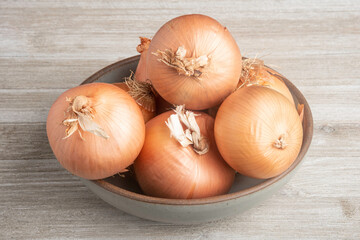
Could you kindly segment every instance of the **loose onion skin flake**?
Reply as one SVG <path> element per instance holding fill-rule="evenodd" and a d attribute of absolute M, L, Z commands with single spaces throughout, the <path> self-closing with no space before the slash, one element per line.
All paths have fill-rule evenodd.
<path fill-rule="evenodd" d="M 217 150 L 213 133 L 214 119 L 207 114 L 201 113 L 195 117 L 202 136 L 196 151 L 194 145 L 189 145 L 184 147 L 179 143 L 178 138 L 170 136 L 170 131 L 167 125 L 176 126 L 170 119 L 174 117 L 174 111 L 168 111 L 150 120 L 146 125 L 146 138 L 144 146 L 139 156 L 134 164 L 135 172 L 138 182 L 143 191 L 148 195 L 165 198 L 182 199 L 201 198 L 219 195 L 228 192 L 234 180 L 235 172 L 225 162 Z M 182 144 L 186 144 L 187 139 L 183 139 Z"/>
<path fill-rule="evenodd" d="M 209 108 L 221 103 L 226 97 L 234 91 L 240 78 L 242 62 L 240 51 L 235 41 L 227 29 L 214 19 L 203 15 L 194 14 L 181 16 L 171 20 L 162 26 L 155 35 L 152 40 L 149 47 L 147 57 L 147 77 L 157 91 L 166 101 L 176 105 L 185 104 L 188 109 L 201 110 Z"/>
<path fill-rule="evenodd" d="M 215 137 L 218 148 L 225 161 L 233 168 L 241 174 L 251 177 L 263 179 L 273 177 L 278 175 L 285 171 L 295 160 L 301 148 L 303 136 L 302 124 L 298 113 L 293 104 L 284 96 L 276 91 L 265 87 L 255 86 L 240 88 L 225 100 L 220 107 L 216 116 L 215 125 Z"/>
<path fill-rule="evenodd" d="M 63 167 L 73 174 L 86 179 L 99 179 L 108 177 L 122 171 L 132 163 L 138 155 L 143 145 L 145 136 L 145 126 L 143 117 L 137 104 L 131 96 L 119 88 L 111 84 L 103 83 L 92 83 L 72 88 L 61 94 L 51 107 L 47 120 L 46 130 L 50 145 L 57 159 Z"/>

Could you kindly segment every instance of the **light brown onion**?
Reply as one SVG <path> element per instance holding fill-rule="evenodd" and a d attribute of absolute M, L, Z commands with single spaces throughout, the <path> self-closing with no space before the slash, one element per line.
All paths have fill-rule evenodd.
<path fill-rule="evenodd" d="M 213 133 L 214 119 L 208 115 L 203 113 L 197 113 L 196 120 L 200 130 L 201 134 L 207 142 L 198 149 L 198 150 L 204 154 L 200 155 L 192 144 L 184 148 L 175 138 L 170 136 L 170 131 L 165 123 L 174 112 L 168 111 L 150 120 L 146 125 L 146 138 L 143 149 L 134 164 L 135 172 L 138 182 L 141 188 L 146 194 L 157 197 L 183 199 L 208 197 L 226 193 L 230 188 L 233 182 L 235 173 L 223 160 L 216 147 Z M 206 147 L 208 152 L 204 153 Z"/>
<path fill-rule="evenodd" d="M 158 93 L 168 102 L 178 105 L 185 104 L 187 108 L 195 110 L 202 110 L 219 104 L 236 88 L 241 72 L 242 61 L 240 51 L 235 41 L 228 30 L 215 20 L 207 16 L 195 14 L 181 16 L 171 20 L 162 26 L 155 35 L 152 40 L 148 50 L 147 61 L 147 76 Z"/>
<path fill-rule="evenodd" d="M 239 89 L 231 95 L 223 102 L 218 111 L 215 122 L 215 137 L 218 148 L 225 161 L 233 168 L 240 173 L 247 176 L 264 179 L 276 176 L 285 171 L 295 160 L 301 148 L 303 135 L 302 125 L 298 114 L 292 103 L 283 95 L 271 89 L 258 86 L 252 86 Z"/>
<path fill-rule="evenodd" d="M 51 147 L 57 159 L 63 167 L 75 175 L 88 179 L 99 179 L 108 177 L 122 171 L 132 163 L 138 155 L 144 143 L 145 131 L 145 124 L 140 110 L 134 99 L 124 91 L 114 85 L 105 83 L 92 83 L 72 88 L 61 94 L 52 106 L 49 112 L 46 126 L 48 139 Z"/>

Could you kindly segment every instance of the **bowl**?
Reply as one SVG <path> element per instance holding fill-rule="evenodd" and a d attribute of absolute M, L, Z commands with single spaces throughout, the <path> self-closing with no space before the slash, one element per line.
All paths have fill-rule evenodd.
<path fill-rule="evenodd" d="M 311 111 L 306 100 L 299 90 L 288 80 L 280 74 L 278 74 L 288 87 L 293 96 L 296 103 L 304 104 L 304 112 L 303 129 L 304 131 L 302 147 L 297 158 L 291 166 L 279 176 L 272 178 L 263 180 L 250 178 L 237 174 L 231 190 L 226 194 L 218 196 L 199 199 L 167 199 L 148 196 L 143 194 L 136 181 L 131 171 L 122 176 L 118 175 L 104 179 L 98 180 L 92 180 L 80 179 L 89 189 L 106 202 L 119 209 L 125 212 L 138 217 L 155 221 L 178 224 L 190 224 L 206 222 L 217 220 L 225 217 L 241 213 L 253 207 L 268 198 L 288 182 L 298 169 L 310 145 L 313 133 L 313 121 Z M 117 62 L 102 69 L 91 76 L 82 83 L 103 82 L 111 83 L 123 81 L 125 77 L 129 76 L 131 71 L 135 71 L 139 60 L 139 56 L 135 56 Z"/>

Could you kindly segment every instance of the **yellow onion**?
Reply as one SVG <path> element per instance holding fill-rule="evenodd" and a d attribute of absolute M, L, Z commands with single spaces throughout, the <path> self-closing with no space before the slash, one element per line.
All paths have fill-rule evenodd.
<path fill-rule="evenodd" d="M 122 171 L 132 163 L 138 155 L 143 145 L 145 136 L 145 124 L 140 110 L 134 99 L 124 91 L 114 85 L 105 83 L 92 83 L 72 88 L 61 94 L 52 106 L 49 112 L 46 126 L 48 139 L 51 147 L 57 159 L 63 167 L 75 175 L 88 179 L 99 179 L 108 177 Z"/>
<path fill-rule="evenodd" d="M 156 104 L 155 97 L 150 84 L 146 82 L 140 82 L 133 80 L 130 75 L 130 77 L 124 82 L 114 83 L 114 85 L 122 89 L 128 93 L 137 103 L 141 111 L 144 118 L 145 123 L 155 116 L 156 114 Z"/>
<path fill-rule="evenodd" d="M 228 30 L 218 22 L 207 16 L 195 14 L 181 16 L 171 20 L 162 26 L 155 35 L 152 40 L 149 47 L 147 57 L 147 76 L 158 93 L 167 101 L 175 105 L 185 104 L 188 109 L 201 110 L 212 107 L 221 103 L 236 88 L 241 72 L 242 61 L 240 51 L 235 41 Z"/>
<path fill-rule="evenodd" d="M 303 135 L 302 125 L 297 111 L 292 103 L 283 95 L 271 89 L 258 86 L 252 86 L 239 89 L 228 97 L 221 105 L 216 116 L 214 132 L 217 146 L 224 159 L 230 166 L 241 174 L 251 177 L 263 179 L 273 177 L 278 175 L 285 171 L 295 160 L 301 148 Z"/>
<path fill-rule="evenodd" d="M 141 189 L 148 195 L 159 197 L 180 199 L 201 198 L 219 195 L 228 192 L 234 180 L 235 172 L 225 162 L 217 150 L 213 133 L 214 122 L 213 118 L 204 113 L 194 113 L 183 110 L 180 105 L 174 112 L 170 111 L 163 113 L 152 119 L 146 125 L 146 135 L 145 142 L 140 154 L 134 164 L 135 174 Z"/>

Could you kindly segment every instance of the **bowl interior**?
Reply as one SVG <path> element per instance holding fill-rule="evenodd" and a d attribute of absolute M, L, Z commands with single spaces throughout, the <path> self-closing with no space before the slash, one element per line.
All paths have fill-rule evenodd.
<path fill-rule="evenodd" d="M 172 199 L 166 199 L 147 196 L 143 194 L 135 179 L 134 173 L 130 167 L 130 171 L 121 175 L 117 175 L 101 180 L 95 180 L 94 183 L 110 191 L 135 200 L 157 203 L 174 204 L 199 204 L 223 201 L 246 195 L 259 190 L 263 189 L 279 180 L 296 168 L 302 160 L 310 145 L 313 133 L 313 125 L 312 115 L 308 104 L 306 100 L 299 90 L 288 80 L 280 74 L 277 76 L 282 79 L 288 87 L 294 98 L 296 104 L 300 103 L 304 105 L 304 118 L 303 125 L 304 135 L 302 147 L 297 158 L 291 166 L 283 173 L 276 177 L 268 179 L 256 179 L 236 174 L 234 183 L 228 194 L 214 197 L 199 199 L 188 199 L 184 200 Z M 85 84 L 95 82 L 103 82 L 110 83 L 121 82 L 133 72 L 134 72 L 138 64 L 139 56 L 136 56 L 119 61 L 102 69 L 91 76 L 81 84 Z"/>

